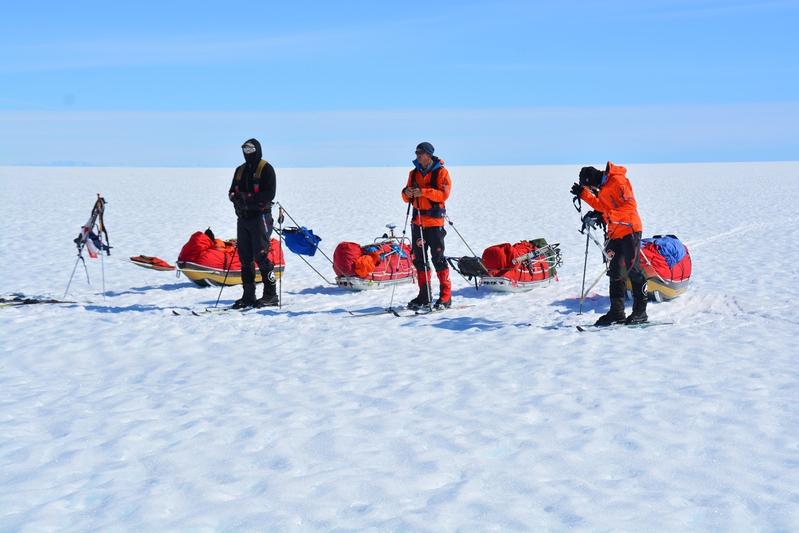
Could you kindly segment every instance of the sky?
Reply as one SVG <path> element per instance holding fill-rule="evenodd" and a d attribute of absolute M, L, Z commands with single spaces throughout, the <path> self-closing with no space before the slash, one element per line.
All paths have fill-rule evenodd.
<path fill-rule="evenodd" d="M 378 2 L 213 2 L 196 1 L 76 2 L 4 2 L 0 28 L 0 165 L 202 166 L 215 167 L 239 164 L 241 142 L 252 136 L 262 141 L 265 157 L 278 166 L 407 166 L 417 143 L 427 139 L 450 165 L 579 163 L 612 160 L 622 163 L 799 160 L 799 1 L 694 0 L 608 1 Z"/>

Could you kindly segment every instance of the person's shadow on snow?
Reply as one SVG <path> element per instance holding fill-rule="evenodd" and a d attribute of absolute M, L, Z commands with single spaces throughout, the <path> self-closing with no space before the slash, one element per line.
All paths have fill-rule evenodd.
<path fill-rule="evenodd" d="M 150 285 L 139 287 L 132 287 L 123 291 L 117 291 L 109 290 L 105 292 L 106 297 L 114 297 L 135 294 L 140 294 L 152 291 L 173 291 L 188 288 L 202 288 L 191 282 L 180 282 L 175 283 L 156 285 Z"/>
<path fill-rule="evenodd" d="M 583 301 L 582 308 L 582 313 L 595 312 L 604 313 L 609 305 L 609 300 L 607 296 L 593 295 L 588 297 Z M 580 297 L 574 298 L 568 298 L 551 302 L 550 306 L 557 307 L 565 307 L 565 310 L 555 310 L 562 314 L 572 314 L 580 312 Z"/>

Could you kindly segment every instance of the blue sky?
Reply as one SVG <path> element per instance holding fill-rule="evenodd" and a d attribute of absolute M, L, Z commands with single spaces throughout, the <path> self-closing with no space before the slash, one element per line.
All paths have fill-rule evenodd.
<path fill-rule="evenodd" d="M 253 135 L 263 141 L 266 157 L 279 166 L 406 165 L 417 142 L 429 139 L 450 164 L 576 163 L 609 159 L 626 162 L 799 160 L 799 1 L 564 1 L 554 2 L 201 2 L 18 2 L 4 6 L 0 26 L 0 164 L 78 164 L 136 166 L 225 166 L 238 163 L 240 142 Z"/>

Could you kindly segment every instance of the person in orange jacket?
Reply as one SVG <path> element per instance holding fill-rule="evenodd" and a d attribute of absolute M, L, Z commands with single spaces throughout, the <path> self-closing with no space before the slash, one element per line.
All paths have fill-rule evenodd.
<path fill-rule="evenodd" d="M 617 323 L 636 324 L 648 321 L 646 310 L 648 298 L 646 278 L 640 264 L 640 247 L 642 232 L 642 223 L 637 210 L 637 204 L 632 187 L 626 175 L 626 168 L 608 162 L 604 172 L 593 167 L 583 167 L 579 174 L 579 183 L 574 183 L 570 192 L 590 205 L 596 211 L 587 215 L 600 220 L 607 229 L 606 251 L 610 259 L 608 274 L 610 278 L 610 310 L 596 321 L 596 325 L 605 326 Z M 629 316 L 625 316 L 625 305 L 626 281 L 629 276 L 633 293 L 633 309 Z"/>
<path fill-rule="evenodd" d="M 419 295 L 408 303 L 408 308 L 417 310 L 426 307 L 445 309 L 451 307 L 451 284 L 448 265 L 444 255 L 446 231 L 444 227 L 446 212 L 445 203 L 449 196 L 451 188 L 450 176 L 444 165 L 444 161 L 434 155 L 434 146 L 428 142 L 422 142 L 416 147 L 414 165 L 414 169 L 410 171 L 406 186 L 402 190 L 402 199 L 413 206 L 411 233 L 413 243 L 412 250 L 413 263 L 418 273 Z M 427 259 L 428 250 L 439 281 L 440 289 L 439 297 L 432 306 L 431 275 Z"/>

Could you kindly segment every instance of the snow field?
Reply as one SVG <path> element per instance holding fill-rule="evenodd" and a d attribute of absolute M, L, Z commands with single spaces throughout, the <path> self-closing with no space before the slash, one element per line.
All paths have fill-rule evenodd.
<path fill-rule="evenodd" d="M 491 244 L 542 236 L 561 245 L 565 261 L 558 283 L 517 296 L 477 292 L 455 274 L 455 300 L 474 306 L 423 317 L 349 317 L 348 312 L 387 306 L 391 291 L 348 293 L 326 285 L 295 256 L 287 256 L 283 309 L 177 317 L 171 312 L 213 305 L 218 289 L 197 289 L 184 277 L 140 269 L 122 260 L 136 254 L 157 255 L 172 262 L 191 232 L 210 226 L 220 237 L 235 235 L 235 218 L 225 195 L 233 169 L 104 169 L 0 168 L 6 216 L 2 219 L 0 292 L 61 297 L 75 259 L 73 239 L 88 215 L 96 191 L 108 198 L 106 220 L 114 249 L 105 262 L 107 297 L 99 295 L 100 261 L 88 261 L 93 287 L 78 269 L 70 296 L 81 305 L 0 308 L 0 531 L 123 529 L 224 531 L 401 530 L 673 530 L 778 531 L 799 528 L 798 338 L 795 231 L 798 163 L 755 164 L 627 165 L 647 234 L 674 233 L 688 245 L 695 265 L 692 286 L 683 298 L 649 306 L 650 318 L 675 321 L 675 326 L 579 334 L 569 325 L 592 322 L 607 308 L 607 280 L 602 280 L 578 317 L 577 309 L 585 241 L 568 190 L 580 167 L 452 167 L 453 193 L 447 207 L 451 218 L 478 254 Z M 329 256 L 338 241 L 368 242 L 383 233 L 385 223 L 403 224 L 405 209 L 398 197 L 407 169 L 278 169 L 278 198 L 301 224 L 314 228 Z M 469 254 L 453 230 L 447 237 L 448 256 Z M 601 270 L 600 253 L 591 245 L 587 279 Z M 311 260 L 332 281 L 332 268 L 318 255 Z M 416 289 L 398 287 L 395 301 L 407 302 Z M 222 303 L 229 305 L 241 289 L 224 289 Z"/>

